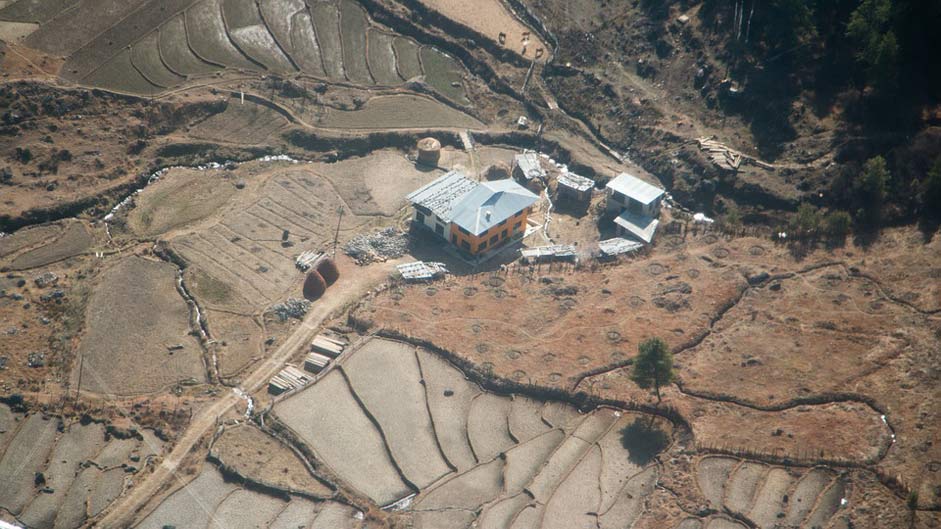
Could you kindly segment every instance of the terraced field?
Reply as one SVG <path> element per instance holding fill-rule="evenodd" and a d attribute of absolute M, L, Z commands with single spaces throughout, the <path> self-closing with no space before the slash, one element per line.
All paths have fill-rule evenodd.
<path fill-rule="evenodd" d="M 210 465 L 205 465 L 197 477 L 169 496 L 135 527 L 139 529 L 162 529 L 169 527 L 193 529 L 238 528 L 275 529 L 295 529 L 299 527 L 314 529 L 352 529 L 360 527 L 356 510 L 344 504 L 331 501 L 314 501 L 303 498 L 290 496 L 286 499 L 261 493 L 234 482 L 227 482 L 219 471 Z"/>
<path fill-rule="evenodd" d="M 344 484 L 382 506 L 416 493 L 407 510 L 414 526 L 423 528 L 468 527 L 475 522 L 477 528 L 539 527 L 552 528 L 591 527 L 629 527 L 644 511 L 644 500 L 652 491 L 660 473 L 652 458 L 669 444 L 670 424 L 658 419 L 604 407 L 585 414 L 566 404 L 541 401 L 519 395 L 505 396 L 489 393 L 467 380 L 461 371 L 434 354 L 400 342 L 373 339 L 345 358 L 343 362 L 306 389 L 274 405 L 273 418 L 288 426 Z M 653 451 L 643 449 L 651 435 L 659 443 Z"/>
<path fill-rule="evenodd" d="M 27 44 L 47 53 L 68 58 L 60 75 L 72 81 L 122 92 L 150 95 L 213 76 L 216 72 L 226 69 L 276 73 L 283 76 L 300 73 L 327 80 L 369 86 L 397 86 L 414 77 L 426 74 L 428 83 L 447 97 L 466 103 L 462 85 L 463 67 L 451 57 L 378 27 L 355 1 L 272 0 L 258 3 L 252 0 L 175 0 L 169 3 L 158 0 L 138 0 L 123 2 L 115 0 L 20 0 L 0 9 L 0 20 L 42 24 L 28 39 Z M 81 19 L 79 28 L 72 22 Z"/>
<path fill-rule="evenodd" d="M 14 270 L 24 270 L 42 267 L 79 255 L 89 250 L 95 242 L 95 236 L 85 224 L 79 221 L 74 220 L 50 224 L 27 230 L 0 239 L 0 263 Z"/>
<path fill-rule="evenodd" d="M 100 513 L 122 493 L 127 479 L 135 474 L 151 456 L 159 454 L 163 450 L 162 443 L 149 431 L 143 431 L 141 436 L 122 439 L 106 435 L 104 426 L 96 423 L 63 424 L 60 419 L 36 413 L 26 416 L 13 412 L 4 405 L 0 405 L 0 476 L 0 507 L 13 515 L 22 526 L 34 529 L 70 529 L 82 526 L 87 519 Z"/>
<path fill-rule="evenodd" d="M 841 506 L 847 493 L 844 481 L 831 470 L 819 468 L 796 470 L 726 457 L 709 456 L 701 459 L 696 468 L 696 483 L 711 509 L 744 517 L 760 529 L 791 528 L 825 528 Z M 687 518 L 676 529 L 691 529 L 724 527 L 745 529 L 748 525 L 721 515 L 707 519 Z"/>
<path fill-rule="evenodd" d="M 232 287 L 254 307 L 260 308 L 282 298 L 300 277 L 294 265 L 294 258 L 301 251 L 297 247 L 281 245 L 284 231 L 289 231 L 290 240 L 307 249 L 319 249 L 333 236 L 337 220 L 336 204 L 343 203 L 328 182 L 306 170 L 283 170 L 273 175 L 262 187 L 256 200 L 242 208 L 224 213 L 218 221 L 197 231 L 171 238 L 171 246 L 190 263 L 210 276 Z M 358 223 L 348 216 L 346 228 Z"/>

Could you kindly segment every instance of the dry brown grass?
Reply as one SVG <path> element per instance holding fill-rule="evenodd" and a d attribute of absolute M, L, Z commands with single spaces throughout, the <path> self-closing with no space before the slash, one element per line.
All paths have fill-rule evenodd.
<path fill-rule="evenodd" d="M 421 0 L 422 3 L 447 17 L 472 29 L 484 35 L 493 41 L 499 43 L 501 33 L 505 35 L 505 47 L 529 59 L 534 59 L 537 48 L 541 48 L 545 51 L 541 58 L 541 62 L 547 61 L 551 48 L 542 42 L 538 35 L 516 18 L 500 0 L 483 0 L 472 2 L 468 2 L 460 0 Z"/>
<path fill-rule="evenodd" d="M 224 464 L 247 478 L 272 486 L 287 490 L 298 491 L 324 498 L 331 496 L 332 491 L 323 484 L 312 477 L 304 464 L 294 452 L 274 438 L 250 424 L 226 428 L 222 435 L 212 445 L 212 454 Z"/>

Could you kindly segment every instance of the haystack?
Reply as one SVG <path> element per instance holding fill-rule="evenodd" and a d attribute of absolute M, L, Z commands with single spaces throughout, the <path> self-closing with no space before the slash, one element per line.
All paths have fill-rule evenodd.
<path fill-rule="evenodd" d="M 336 262 L 329 258 L 321 259 L 317 265 L 316 271 L 322 276 L 327 286 L 334 284 L 340 276 Z"/>
<path fill-rule="evenodd" d="M 510 178 L 511 172 L 509 165 L 502 162 L 498 162 L 486 169 L 484 177 L 489 181 L 506 179 Z"/>
<path fill-rule="evenodd" d="M 325 292 L 328 284 L 317 270 L 313 270 L 308 273 L 303 286 L 303 294 L 306 299 L 312 301 L 319 299 Z"/>

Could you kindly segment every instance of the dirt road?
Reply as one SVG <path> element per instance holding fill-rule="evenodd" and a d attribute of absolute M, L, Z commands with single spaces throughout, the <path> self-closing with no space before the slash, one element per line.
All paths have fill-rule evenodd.
<path fill-rule="evenodd" d="M 323 323 L 333 312 L 358 299 L 387 278 L 395 265 L 407 261 L 408 257 L 364 267 L 357 267 L 350 260 L 338 257 L 342 276 L 327 292 L 323 298 L 314 303 L 302 322 L 288 338 L 242 382 L 240 389 L 249 394 L 261 388 L 282 368 L 284 363 L 300 348 L 310 342 Z M 176 475 L 177 469 L 203 436 L 215 428 L 218 419 L 234 407 L 242 398 L 234 391 L 227 391 L 221 398 L 195 415 L 182 436 L 178 439 L 174 448 L 153 471 L 140 482 L 105 515 L 95 526 L 108 529 L 129 527 L 137 513 L 167 484 L 175 480 L 184 481 L 183 477 Z"/>

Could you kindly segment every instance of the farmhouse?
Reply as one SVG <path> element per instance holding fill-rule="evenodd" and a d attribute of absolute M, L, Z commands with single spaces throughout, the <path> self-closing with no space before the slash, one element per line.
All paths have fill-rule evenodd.
<path fill-rule="evenodd" d="M 659 223 L 656 218 L 659 214 L 664 191 L 628 173 L 622 173 L 607 183 L 606 189 L 608 193 L 606 208 L 609 213 L 619 214 L 614 220 L 619 235 L 628 235 L 647 243 L 652 241 Z"/>
<path fill-rule="evenodd" d="M 480 255 L 525 233 L 527 217 L 539 197 L 510 179 L 485 182 L 477 182 L 469 179 L 461 171 L 453 170 L 408 195 L 408 199 L 416 210 L 413 219 L 415 224 L 429 229 L 470 255 Z"/>

